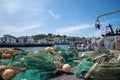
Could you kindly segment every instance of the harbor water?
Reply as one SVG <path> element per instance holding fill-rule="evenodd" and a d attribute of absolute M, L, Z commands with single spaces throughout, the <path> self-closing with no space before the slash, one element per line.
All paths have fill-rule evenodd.
<path fill-rule="evenodd" d="M 15 48 L 21 49 L 27 51 L 38 51 L 42 49 L 47 47 L 48 46 L 44 47 L 17 47 Z M 56 45 L 64 49 L 68 49 L 68 45 Z"/>

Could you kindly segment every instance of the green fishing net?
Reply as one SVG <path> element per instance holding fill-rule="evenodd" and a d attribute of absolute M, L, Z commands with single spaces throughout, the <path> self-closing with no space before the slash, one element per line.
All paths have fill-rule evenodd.
<path fill-rule="evenodd" d="M 54 57 L 53 55 L 48 52 L 42 51 L 38 51 L 37 55 L 38 54 L 40 54 L 36 56 L 32 56 L 28 55 L 24 57 L 26 66 L 31 69 L 39 69 L 43 71 L 52 72 L 57 71 L 55 70 L 59 68 L 59 66 L 55 65 L 55 61 L 56 63 L 57 61 Z"/>
<path fill-rule="evenodd" d="M 9 59 L 0 60 L 0 65 L 7 65 L 17 68 L 27 68 L 27 70 L 23 72 L 20 72 L 14 76 L 11 80 L 46 80 L 46 78 L 51 76 L 51 74 L 54 75 L 57 71 L 57 70 L 61 69 L 61 64 L 58 58 L 57 58 L 52 54 L 49 52 L 43 51 L 45 50 L 41 50 L 36 52 L 31 52 L 31 54 L 30 54 L 27 52 L 21 51 L 23 52 L 18 52 L 12 55 L 13 56 Z M 62 56 L 66 61 L 66 64 L 68 61 L 68 65 L 69 64 L 73 67 L 77 65 L 77 63 L 73 62 L 73 60 L 78 58 L 78 56 L 75 51 L 71 50 L 61 49 L 63 48 L 57 47 L 55 48 L 53 48 L 56 52 Z"/>
<path fill-rule="evenodd" d="M 37 69 L 30 69 L 28 70 L 27 70 L 23 72 L 21 72 L 13 77 L 11 80 L 46 80 L 48 75 L 46 72 L 43 72 Z"/>
<path fill-rule="evenodd" d="M 65 59 L 65 63 L 71 65 L 69 66 L 74 67 L 78 65 L 78 63 L 72 61 L 75 60 L 79 60 L 81 58 L 78 58 L 78 54 L 73 50 L 69 49 L 63 49 L 58 46 L 54 46 L 53 49 L 54 50 L 59 54 Z"/>
<path fill-rule="evenodd" d="M 84 77 L 84 76 L 88 70 L 94 63 L 91 61 L 84 60 L 78 64 L 76 74 L 77 77 Z"/>
<path fill-rule="evenodd" d="M 19 72 L 21 73 L 15 75 L 12 80 L 23 80 L 21 79 L 25 80 L 23 79 L 28 80 L 47 80 L 44 78 L 48 77 L 47 73 L 55 74 L 57 70 L 58 69 L 60 68 L 58 64 L 59 63 L 55 57 L 50 53 L 45 51 L 39 51 L 36 53 L 31 53 L 35 55 L 30 55 L 25 52 L 22 52 L 16 53 L 10 58 L 12 59 L 8 59 L 2 60 L 0 61 L 0 65 L 7 65 L 18 68 L 27 68 L 27 71 L 23 72 Z M 32 75 L 32 79 L 31 77 Z"/>
<path fill-rule="evenodd" d="M 78 57 L 77 53 L 73 50 L 69 49 L 63 49 L 58 46 L 54 46 L 56 47 L 53 47 L 53 51 L 54 50 L 62 56 L 66 61 L 67 62 L 72 61 L 72 60 L 77 58 Z"/>

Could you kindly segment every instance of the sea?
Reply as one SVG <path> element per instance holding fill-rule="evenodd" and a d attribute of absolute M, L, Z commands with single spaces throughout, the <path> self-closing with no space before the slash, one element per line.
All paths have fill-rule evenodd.
<path fill-rule="evenodd" d="M 43 49 L 47 47 L 50 47 L 48 46 L 44 47 L 14 47 L 20 49 L 21 49 L 25 51 L 34 51 L 32 52 L 37 51 L 38 51 Z M 55 46 L 59 46 L 59 47 L 64 49 L 68 49 L 68 45 L 57 45 Z"/>

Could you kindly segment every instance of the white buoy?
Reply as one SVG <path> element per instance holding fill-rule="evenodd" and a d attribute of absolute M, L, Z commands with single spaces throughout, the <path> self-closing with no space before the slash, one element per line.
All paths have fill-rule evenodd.
<path fill-rule="evenodd" d="M 71 70 L 71 66 L 68 64 L 64 64 L 62 68 L 62 69 L 64 72 L 69 73 Z"/>

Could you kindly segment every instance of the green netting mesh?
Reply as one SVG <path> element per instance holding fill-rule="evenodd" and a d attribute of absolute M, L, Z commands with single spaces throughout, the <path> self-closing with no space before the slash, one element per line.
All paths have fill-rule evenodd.
<path fill-rule="evenodd" d="M 93 62 L 91 61 L 84 60 L 80 63 L 79 63 L 77 68 L 76 75 L 78 77 L 84 77 L 84 76 L 88 70 L 93 64 Z"/>
<path fill-rule="evenodd" d="M 55 57 L 50 53 L 45 51 L 39 51 L 36 53 L 31 53 L 36 55 L 29 55 L 25 52 L 20 52 L 13 55 L 11 59 L 7 59 L 3 60 L 0 61 L 0 65 L 10 65 L 10 68 L 12 65 L 13 69 L 15 67 L 19 69 L 19 68 L 23 68 L 27 67 L 28 70 L 24 72 L 20 72 L 22 73 L 16 75 L 12 80 L 20 80 L 25 78 L 25 80 L 45 80 L 46 77 L 48 77 L 47 73 L 50 73 L 55 74 L 57 70 L 58 69 L 60 68 L 58 64 L 59 64 L 59 63 Z M 35 78 L 33 79 L 31 79 L 31 76 Z"/>
<path fill-rule="evenodd" d="M 73 50 L 69 49 L 63 49 L 57 46 L 56 46 L 52 48 L 54 49 L 52 50 L 54 50 L 59 54 L 65 59 L 67 65 L 68 64 L 72 66 L 70 67 L 74 67 L 78 65 L 78 63 L 72 61 L 75 60 L 79 60 L 81 58 L 78 58 L 78 54 Z"/>
<path fill-rule="evenodd" d="M 28 54 L 25 52 L 18 52 L 14 54 L 13 54 L 11 59 L 15 60 L 13 61 L 18 61 L 22 58 Z"/>
<path fill-rule="evenodd" d="M 22 56 L 23 57 L 28 54 L 24 52 L 17 52 L 19 53 L 15 53 L 11 58 L 12 59 L 1 59 L 0 61 L 0 65 L 9 65 L 9 64 L 16 67 L 21 67 L 22 66 L 23 68 L 24 64 L 23 62 L 26 62 L 22 60 Z"/>
<path fill-rule="evenodd" d="M 24 57 L 26 66 L 29 68 L 36 69 L 40 69 L 44 71 L 48 71 L 52 72 L 56 70 L 56 69 L 60 67 L 53 64 L 57 61 L 56 60 L 53 55 L 48 52 L 42 51 L 40 51 L 37 53 L 41 55 L 37 56 L 32 56 L 28 55 Z"/>
<path fill-rule="evenodd" d="M 11 58 L 12 59 L 8 59 L 12 61 L 11 66 L 14 67 L 21 68 L 25 67 L 25 62 L 24 57 L 28 54 L 25 52 L 17 52 L 19 53 L 15 53 Z"/>
<path fill-rule="evenodd" d="M 0 60 L 0 65 L 8 65 L 12 68 L 17 68 L 19 69 L 26 68 L 27 70 L 23 72 L 19 71 L 19 73 L 14 76 L 11 80 L 46 80 L 47 76 L 48 78 L 48 73 L 50 76 L 50 74 L 54 75 L 55 74 L 57 70 L 61 68 L 61 62 L 52 54 L 48 52 L 41 50 L 42 51 L 37 51 L 37 53 L 32 52 L 31 54 L 30 54 L 26 52 L 19 52 L 14 54 L 11 58 L 12 59 L 8 59 Z M 68 65 L 69 63 L 72 67 L 77 65 L 77 63 L 73 62 L 74 59 L 78 59 L 78 56 L 75 51 L 71 50 L 66 50 L 59 47 L 55 47 L 57 48 L 53 48 L 56 52 L 62 56 L 66 61 L 66 64 L 68 61 Z"/>
<path fill-rule="evenodd" d="M 63 49 L 57 46 L 56 45 L 53 49 L 61 55 L 66 61 L 67 62 L 77 58 L 78 57 L 77 53 L 73 50 L 69 49 Z"/>
<path fill-rule="evenodd" d="M 6 65 L 14 63 L 13 62 L 13 60 L 9 59 L 3 59 L 5 60 L 0 60 L 0 65 Z"/>
<path fill-rule="evenodd" d="M 32 69 L 28 70 L 24 72 L 22 72 L 14 76 L 11 80 L 46 80 L 47 79 L 47 75 L 49 75 L 45 72 L 39 71 L 38 69 L 30 70 Z"/>

